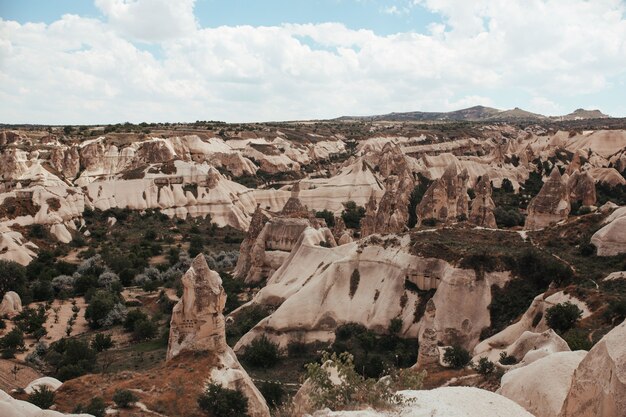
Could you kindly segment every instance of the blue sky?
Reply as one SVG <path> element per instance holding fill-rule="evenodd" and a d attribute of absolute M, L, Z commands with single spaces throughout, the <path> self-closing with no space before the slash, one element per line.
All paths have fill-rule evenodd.
<path fill-rule="evenodd" d="M 409 1 L 355 0 L 198 0 L 195 5 L 195 14 L 200 24 L 205 27 L 246 25 L 259 26 L 270 26 L 285 23 L 310 23 L 341 22 L 351 29 L 370 29 L 382 35 L 400 32 L 413 31 L 424 32 L 428 24 L 439 20 L 438 15 L 430 12 L 425 8 L 419 6 L 408 8 Z M 0 14 L 4 19 L 17 21 L 21 23 L 34 22 L 52 23 L 68 13 L 95 18 L 103 18 L 103 14 L 90 0 L 0 0 Z M 399 9 L 395 13 L 390 10 L 394 6 Z"/>
<path fill-rule="evenodd" d="M 626 116 L 626 2 L 619 0 L 325 0 L 296 1 L 274 0 L 93 0 L 0 0 L 0 113 L 4 122 L 59 123 L 90 123 L 205 120 L 248 121 L 304 119 L 418 110 L 431 111 L 451 110 L 479 104 L 505 109 L 516 106 L 549 115 L 569 113 L 577 108 L 598 108 L 614 116 Z"/>

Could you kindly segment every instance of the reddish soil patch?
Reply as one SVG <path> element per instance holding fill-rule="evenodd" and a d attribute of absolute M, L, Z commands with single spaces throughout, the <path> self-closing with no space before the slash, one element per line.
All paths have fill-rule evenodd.
<path fill-rule="evenodd" d="M 141 372 L 126 371 L 114 374 L 93 374 L 66 381 L 56 393 L 56 403 L 59 411 L 70 412 L 80 403 L 87 404 L 93 398 L 98 396 L 104 399 L 109 405 L 113 405 L 112 397 L 116 389 L 127 389 L 134 392 L 147 409 L 164 415 L 173 416 L 199 417 L 203 415 L 197 404 L 197 397 L 203 390 L 204 385 L 216 363 L 216 359 L 213 355 L 188 353 L 173 359 L 154 368 Z M 126 410 L 120 410 L 119 416 L 154 416 L 154 413 L 143 411 L 137 408 Z"/>

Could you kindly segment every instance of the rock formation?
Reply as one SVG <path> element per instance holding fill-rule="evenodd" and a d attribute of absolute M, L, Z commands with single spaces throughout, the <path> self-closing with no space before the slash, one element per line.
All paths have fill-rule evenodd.
<path fill-rule="evenodd" d="M 581 202 L 583 206 L 593 206 L 596 202 L 596 198 L 595 181 L 587 171 L 582 173 L 577 170 L 571 174 L 568 181 L 569 197 L 571 203 L 577 202 Z"/>
<path fill-rule="evenodd" d="M 587 353 L 586 351 L 578 351 L 574 352 L 558 352 L 538 360 L 528 365 L 509 371 L 502 377 L 501 386 L 498 393 L 514 401 L 536 416 L 549 417 L 558 417 L 571 383 L 574 372 Z"/>
<path fill-rule="evenodd" d="M 30 382 L 24 390 L 26 394 L 31 394 L 35 389 L 39 389 L 42 387 L 46 387 L 52 391 L 56 391 L 62 384 L 62 382 L 55 378 L 51 377 L 41 377 Z"/>
<path fill-rule="evenodd" d="M 1 390 L 0 391 L 0 415 L 3 417 L 64 417 L 62 416 L 71 417 L 94 417 L 89 414 L 63 414 L 53 410 L 43 410 L 29 402 L 15 399 L 8 394 Z"/>
<path fill-rule="evenodd" d="M 376 227 L 376 217 L 378 206 L 375 196 L 372 194 L 369 199 L 365 207 L 365 216 L 361 219 L 360 224 L 360 232 L 362 236 L 367 236 L 375 233 Z"/>
<path fill-rule="evenodd" d="M 540 191 L 530 202 L 528 208 L 528 213 L 524 228 L 528 230 L 535 230 L 543 228 L 551 224 L 556 223 L 567 218 L 571 208 L 568 188 L 567 184 L 563 179 L 557 167 L 555 167 L 552 171 L 548 180 L 545 182 Z"/>
<path fill-rule="evenodd" d="M 451 222 L 463 217 L 467 220 L 468 212 L 469 197 L 467 193 L 467 186 L 469 177 L 466 169 L 459 174 L 456 164 L 451 163 L 446 169 L 442 177 L 433 182 L 424 195 L 416 210 L 418 225 L 427 219 L 434 219 L 441 222 Z"/>
<path fill-rule="evenodd" d="M 249 230 L 240 250 L 240 256 L 234 274 L 237 279 L 241 279 L 248 283 L 256 283 L 268 278 L 280 267 L 298 240 L 302 232 L 308 227 L 320 228 L 325 225 L 324 221 L 313 216 L 299 200 L 299 187 L 297 183 L 292 190 L 292 195 L 289 199 L 280 213 L 268 213 L 257 207 Z M 336 246 L 335 240 L 329 229 L 324 227 L 325 243 L 331 246 Z"/>
<path fill-rule="evenodd" d="M 382 234 L 399 233 L 403 231 L 407 228 L 408 218 L 408 210 L 411 193 L 414 187 L 414 181 L 411 175 L 408 171 L 404 171 L 398 176 L 392 175 L 387 178 L 386 183 L 386 190 L 381 199 L 376 211 L 374 211 L 375 205 L 375 201 L 369 203 L 366 212 L 366 218 L 362 219 L 361 224 L 361 236 L 364 237 L 374 233 Z"/>
<path fill-rule="evenodd" d="M 474 360 L 485 357 L 494 362 L 498 361 L 500 353 L 504 351 L 509 355 L 515 356 L 518 361 L 523 365 L 555 352 L 568 351 L 569 347 L 566 342 L 551 329 L 547 325 L 545 316 L 547 309 L 557 304 L 569 302 L 578 306 L 583 311 L 582 318 L 587 317 L 592 314 L 583 302 L 572 296 L 560 291 L 548 296 L 541 294 L 534 298 L 530 306 L 519 320 L 498 333 L 480 342 L 474 349 Z"/>
<path fill-rule="evenodd" d="M 475 188 L 476 197 L 472 200 L 470 213 L 468 221 L 478 226 L 490 228 L 497 228 L 494 212 L 495 208 L 495 204 L 491 198 L 492 190 L 490 180 L 488 174 L 485 174 L 477 184 Z"/>
<path fill-rule="evenodd" d="M 191 267 L 182 277 L 183 295 L 173 309 L 172 314 L 167 355 L 168 360 L 184 352 L 209 352 L 218 358 L 218 365 L 211 371 L 210 380 L 225 387 L 241 391 L 248 398 L 248 412 L 251 417 L 269 417 L 269 410 L 263 397 L 239 363 L 234 353 L 226 343 L 225 334 L 225 320 L 222 313 L 226 300 L 226 295 L 219 274 L 209 268 L 203 254 L 199 254 L 193 261 Z"/>
<path fill-rule="evenodd" d="M 564 402 L 561 412 L 559 417 L 614 417 L 626 415 L 626 322 L 623 322 L 608 333 L 592 348 L 580 363 L 573 374 L 572 383 Z"/>
<path fill-rule="evenodd" d="M 210 270 L 203 255 L 199 254 L 194 260 L 190 268 L 183 276 L 181 280 L 183 285 L 183 295 L 173 309 L 170 325 L 170 331 L 167 354 L 168 361 L 182 351 L 207 351 L 222 353 L 226 350 L 224 319 L 222 313 L 226 300 L 226 295 L 222 286 L 222 282 L 218 273 Z"/>
<path fill-rule="evenodd" d="M 626 207 L 622 207 L 615 210 L 605 221 L 606 225 L 596 232 L 591 238 L 591 242 L 597 249 L 597 256 L 614 256 L 622 253 L 626 253 Z"/>
<path fill-rule="evenodd" d="M 0 304 L 0 316 L 8 315 L 12 316 L 21 312 L 22 310 L 22 305 L 21 300 L 19 296 L 15 291 L 9 291 L 4 294 L 2 301 Z"/>
<path fill-rule="evenodd" d="M 409 391 L 411 390 L 397 392 L 408 400 L 406 404 L 396 409 L 376 411 L 370 409 L 354 411 L 338 411 L 322 410 L 314 413 L 314 417 L 534 417 L 533 415 L 511 400 L 505 397 L 486 390 L 472 387 L 443 387 L 430 390 Z"/>
<path fill-rule="evenodd" d="M 265 225 L 270 218 L 271 214 L 260 208 L 260 204 L 257 207 L 251 218 L 250 225 L 247 231 L 246 236 L 240 247 L 238 260 L 233 275 L 234 277 L 240 279 L 245 279 L 253 265 L 253 258 L 256 252 L 265 249 L 260 247 L 255 248 L 255 243 L 259 235 L 262 231 Z"/>

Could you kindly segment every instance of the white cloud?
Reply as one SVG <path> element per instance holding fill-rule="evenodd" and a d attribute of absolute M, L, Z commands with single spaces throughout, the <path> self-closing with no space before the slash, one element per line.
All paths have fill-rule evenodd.
<path fill-rule="evenodd" d="M 265 27 L 239 26 L 235 27 L 199 28 L 193 15 L 193 1 L 173 2 L 155 0 L 149 19 L 143 18 L 147 0 L 96 0 L 108 19 L 104 21 L 68 15 L 50 25 L 0 21 L 0 111 L 5 122 L 61 123 L 215 119 L 237 121 L 335 117 L 341 115 L 417 110 L 445 110 L 478 104 L 503 106 L 495 97 L 506 98 L 506 104 L 547 112 L 574 110 L 562 105 L 586 94 L 604 93 L 625 96 L 624 86 L 617 81 L 626 75 L 626 23 L 623 3 L 616 0 L 581 1 L 569 0 L 488 1 L 464 2 L 462 6 L 451 0 L 422 0 L 420 4 L 443 16 L 443 24 L 431 25 L 428 34 L 408 33 L 380 36 L 369 30 L 352 30 L 339 23 L 299 24 Z M 157 57 L 141 49 L 138 39 L 157 43 L 162 53 Z"/>
<path fill-rule="evenodd" d="M 188 35 L 196 29 L 197 23 L 193 11 L 195 0 L 95 0 L 96 5 L 108 19 L 109 24 L 124 34 L 138 40 L 150 42 L 164 40 Z"/>

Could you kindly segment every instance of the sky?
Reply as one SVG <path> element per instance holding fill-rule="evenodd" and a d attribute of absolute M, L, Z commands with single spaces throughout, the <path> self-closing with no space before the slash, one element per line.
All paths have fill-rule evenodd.
<path fill-rule="evenodd" d="M 205 120 L 240 122 L 322 119 L 348 115 L 366 115 L 408 111 L 448 111 L 478 105 L 507 109 L 517 107 L 548 115 L 566 114 L 578 108 L 599 109 L 615 117 L 626 117 L 626 0 L 167 0 L 0 0 L 0 123 L 89 124 L 132 122 L 179 122 Z"/>

